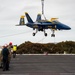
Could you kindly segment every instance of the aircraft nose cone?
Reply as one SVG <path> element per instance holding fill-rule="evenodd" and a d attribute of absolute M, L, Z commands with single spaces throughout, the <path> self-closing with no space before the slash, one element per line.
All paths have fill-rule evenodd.
<path fill-rule="evenodd" d="M 64 25 L 63 23 L 64 29 L 68 30 L 72 29 L 67 25 Z"/>
<path fill-rule="evenodd" d="M 70 30 L 71 29 L 68 25 L 67 29 Z"/>

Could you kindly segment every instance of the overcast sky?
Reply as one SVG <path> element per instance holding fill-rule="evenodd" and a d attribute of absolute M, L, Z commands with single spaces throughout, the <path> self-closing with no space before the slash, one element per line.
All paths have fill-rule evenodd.
<path fill-rule="evenodd" d="M 38 13 L 41 13 L 41 0 L 0 0 L 0 45 L 3 45 L 7 43 L 8 44 L 9 42 L 13 42 L 13 44 L 17 44 L 18 45 L 26 41 L 29 41 L 37 43 L 45 43 L 56 42 L 67 41 L 65 40 L 70 41 L 75 41 L 75 0 L 45 0 L 44 3 L 44 12 L 47 19 L 49 20 L 53 17 L 59 18 L 58 19 L 59 21 L 71 27 L 71 30 L 64 31 L 66 30 L 61 31 L 57 31 L 55 32 L 56 36 L 55 38 L 51 37 L 51 32 L 52 34 L 51 30 L 47 30 L 45 31 L 49 34 L 47 35 L 49 36 L 45 37 L 43 32 L 39 32 L 35 35 L 37 36 L 32 36 L 32 33 L 36 31 L 32 31 L 34 30 L 26 26 L 19 27 L 15 26 L 15 25 L 19 23 L 20 16 L 23 15 L 24 15 L 25 12 L 28 12 L 30 16 L 31 16 L 34 21 L 36 20 L 36 17 Z M 27 22 L 26 19 L 25 21 Z"/>

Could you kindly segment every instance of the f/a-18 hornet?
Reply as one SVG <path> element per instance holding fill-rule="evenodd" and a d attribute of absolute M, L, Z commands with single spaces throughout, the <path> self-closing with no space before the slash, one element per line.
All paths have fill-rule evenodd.
<path fill-rule="evenodd" d="M 45 18 L 43 10 L 43 1 L 45 0 L 42 0 L 42 14 L 38 14 L 35 22 L 33 21 L 27 12 L 25 12 L 25 16 L 21 16 L 20 20 L 19 25 L 16 26 L 24 26 L 25 25 L 31 28 L 34 28 L 32 29 L 37 31 L 34 33 L 33 34 L 34 37 L 35 35 L 38 31 L 40 31 L 44 32 L 44 35 L 47 36 L 47 34 L 45 30 L 47 29 L 51 29 L 52 32 L 51 37 L 55 37 L 55 34 L 54 34 L 56 30 L 68 30 L 72 29 L 68 26 L 58 21 L 57 18 L 51 18 L 51 20 L 50 21 Z M 26 16 L 28 23 L 25 23 L 24 17 Z M 42 15 L 43 15 L 45 19 L 42 19 Z"/>

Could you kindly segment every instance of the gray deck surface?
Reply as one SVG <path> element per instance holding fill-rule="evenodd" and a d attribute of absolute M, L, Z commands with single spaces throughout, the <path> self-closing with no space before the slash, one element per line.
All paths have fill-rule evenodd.
<path fill-rule="evenodd" d="M 10 64 L 10 71 L 2 71 L 2 69 L 0 69 L 0 75 L 75 75 L 75 55 L 17 55 L 16 58 L 12 58 Z"/>

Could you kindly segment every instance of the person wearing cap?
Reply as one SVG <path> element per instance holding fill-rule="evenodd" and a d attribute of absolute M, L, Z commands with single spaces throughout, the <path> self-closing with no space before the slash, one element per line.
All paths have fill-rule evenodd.
<path fill-rule="evenodd" d="M 8 61 L 9 55 L 9 51 L 7 47 L 7 45 L 4 45 L 2 50 L 3 62 L 3 71 L 8 70 L 9 70 L 9 59 Z"/>
<path fill-rule="evenodd" d="M 12 52 L 11 51 L 13 47 L 12 42 L 10 42 L 7 48 L 8 48 L 9 52 L 9 62 L 10 64 L 11 56 L 12 56 Z"/>
<path fill-rule="evenodd" d="M 13 47 L 12 42 L 10 42 L 8 46 L 8 48 L 11 54 L 11 50 Z"/>

